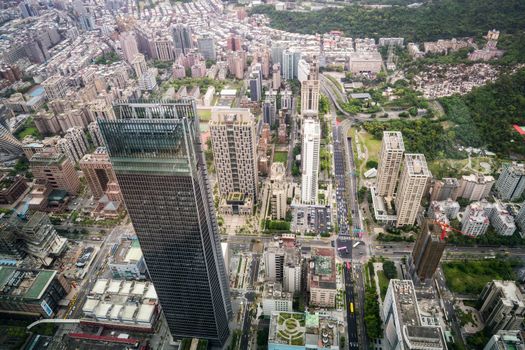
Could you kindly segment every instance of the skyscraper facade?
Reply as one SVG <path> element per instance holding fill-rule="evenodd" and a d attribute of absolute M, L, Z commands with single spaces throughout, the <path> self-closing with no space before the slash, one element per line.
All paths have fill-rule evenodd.
<path fill-rule="evenodd" d="M 302 165 L 302 180 L 301 197 L 304 204 L 317 204 L 318 188 L 318 184 L 320 141 L 321 134 L 319 121 L 312 119 L 305 119 L 303 123 L 303 130 L 302 155 L 301 159 Z"/>
<path fill-rule="evenodd" d="M 218 226 L 202 150 L 198 118 L 193 100 L 165 101 L 117 102 L 114 107 L 118 120 L 99 120 L 100 128 L 128 211 L 143 252 L 146 263 L 172 336 L 176 338 L 191 337 L 206 339 L 213 344 L 222 346 L 228 338 L 229 332 L 228 322 L 232 314 L 227 277 L 218 235 Z"/>
<path fill-rule="evenodd" d="M 427 185 L 431 178 L 431 174 L 427 166 L 426 160 L 424 154 L 405 154 L 404 168 L 400 180 L 399 187 L 395 201 L 397 213 L 397 226 L 410 225 L 414 224 L 420 208 L 421 200 L 426 191 Z"/>
<path fill-rule="evenodd" d="M 403 159 L 404 147 L 403 138 L 401 132 L 395 131 L 384 131 L 379 158 L 377 181 L 377 193 L 381 196 L 388 197 L 392 197 L 394 193 L 401 163 Z"/>

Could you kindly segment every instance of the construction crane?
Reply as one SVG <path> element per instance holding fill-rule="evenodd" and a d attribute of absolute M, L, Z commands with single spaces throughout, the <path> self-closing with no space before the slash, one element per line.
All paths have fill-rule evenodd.
<path fill-rule="evenodd" d="M 443 240 L 445 239 L 447 235 L 447 231 L 450 230 L 460 233 L 460 234 L 471 238 L 475 238 L 476 236 L 469 234 L 466 233 L 457 229 L 446 223 L 437 221 L 435 221 L 433 222 L 441 227 L 441 234 L 440 239 Z"/>

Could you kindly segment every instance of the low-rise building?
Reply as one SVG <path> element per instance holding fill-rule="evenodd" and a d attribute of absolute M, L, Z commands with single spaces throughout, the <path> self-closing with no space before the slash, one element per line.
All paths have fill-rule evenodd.
<path fill-rule="evenodd" d="M 276 283 L 270 283 L 266 284 L 262 296 L 263 314 L 268 317 L 272 315 L 273 312 L 293 312 L 292 304 L 293 306 L 293 293 L 283 291 L 281 283 Z"/>
<path fill-rule="evenodd" d="M 114 278 L 130 280 L 133 279 L 144 279 L 146 276 L 146 267 L 141 248 L 138 239 L 122 239 L 110 258 L 109 263 L 109 270 L 111 271 Z"/>
<path fill-rule="evenodd" d="M 0 173 L 0 204 L 11 204 L 15 202 L 28 188 L 25 177 L 19 175 L 13 176 L 7 174 L 1 175 Z"/>
<path fill-rule="evenodd" d="M 520 330 L 501 330 L 492 336 L 485 346 L 483 350 L 525 350 L 525 345 L 522 333 Z"/>
<path fill-rule="evenodd" d="M 70 287 L 62 276 L 59 275 L 57 271 L 47 270 L 37 270 L 21 269 L 14 267 L 0 266 L 0 312 L 13 314 L 28 315 L 47 318 L 53 318 L 58 310 L 60 300 L 66 296 L 70 289 Z"/>

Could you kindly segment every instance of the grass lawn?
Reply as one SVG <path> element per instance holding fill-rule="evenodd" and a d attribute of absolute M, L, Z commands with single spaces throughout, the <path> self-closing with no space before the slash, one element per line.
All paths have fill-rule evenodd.
<path fill-rule="evenodd" d="M 373 138 L 373 136 L 366 132 L 363 132 L 363 131 L 359 133 L 360 140 L 363 141 L 368 150 L 368 160 L 373 160 L 378 161 L 378 159 L 381 147 L 381 140 L 377 140 Z"/>
<path fill-rule="evenodd" d="M 38 139 L 42 139 L 41 135 L 36 127 L 32 118 L 27 118 L 24 123 L 23 127 L 17 132 L 15 136 L 19 139 L 21 140 L 25 137 L 29 135 L 31 135 Z"/>
<path fill-rule="evenodd" d="M 281 162 L 285 164 L 286 166 L 287 161 L 288 153 L 283 151 L 275 151 L 274 154 L 273 161 L 276 162 Z"/>
<path fill-rule="evenodd" d="M 209 121 L 211 118 L 211 109 L 198 109 L 197 112 L 200 121 Z"/>
<path fill-rule="evenodd" d="M 382 301 L 385 298 L 389 283 L 389 279 L 385 276 L 384 271 L 380 270 L 378 272 L 377 270 L 378 281 L 379 279 L 380 294 Z"/>
<path fill-rule="evenodd" d="M 452 292 L 463 294 L 479 294 L 487 283 L 493 280 L 515 280 L 515 275 L 513 268 L 515 262 L 505 259 L 494 259 L 492 260 L 463 260 L 443 263 L 442 266 L 448 286 Z"/>

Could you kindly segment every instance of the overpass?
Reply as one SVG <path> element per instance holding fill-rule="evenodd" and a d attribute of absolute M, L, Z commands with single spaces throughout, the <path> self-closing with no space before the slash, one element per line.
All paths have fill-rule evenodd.
<path fill-rule="evenodd" d="M 35 326 L 36 326 L 40 324 L 50 324 L 48 323 L 55 324 L 78 324 L 80 323 L 80 319 L 41 319 L 39 320 L 34 322 L 27 326 L 27 330 L 29 330 Z"/>

